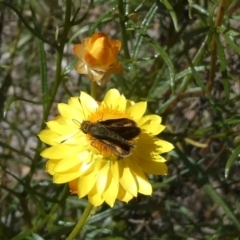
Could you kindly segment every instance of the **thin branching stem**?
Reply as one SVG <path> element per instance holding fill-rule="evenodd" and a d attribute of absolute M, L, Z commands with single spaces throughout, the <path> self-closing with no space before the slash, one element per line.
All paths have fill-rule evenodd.
<path fill-rule="evenodd" d="M 206 89 L 206 94 L 210 94 L 213 84 L 216 71 L 217 53 L 217 48 L 216 39 L 218 36 L 216 32 L 216 31 L 215 31 L 212 36 L 211 44 L 210 49 L 211 56 L 210 63 L 210 69 L 207 86 Z M 224 15 L 228 7 L 232 1 L 225 0 L 221 0 L 220 6 L 219 6 L 218 10 L 217 15 L 214 26 L 216 30 L 217 27 L 221 26 L 224 18 Z"/>

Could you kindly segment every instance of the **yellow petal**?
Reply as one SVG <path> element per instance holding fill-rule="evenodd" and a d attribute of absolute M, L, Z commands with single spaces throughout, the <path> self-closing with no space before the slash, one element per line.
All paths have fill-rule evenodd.
<path fill-rule="evenodd" d="M 80 95 L 81 102 L 82 104 L 87 106 L 91 111 L 95 111 L 98 107 L 99 106 L 95 99 L 93 98 L 88 94 L 84 92 L 81 92 Z"/>
<path fill-rule="evenodd" d="M 146 102 L 140 102 L 138 103 L 137 103 L 131 106 L 127 109 L 127 113 L 136 121 L 137 121 L 142 117 L 146 110 L 147 104 Z"/>
<path fill-rule="evenodd" d="M 148 159 L 150 158 L 151 160 L 151 155 L 152 153 L 157 151 L 158 146 L 156 145 L 154 140 L 156 139 L 145 133 L 141 133 L 136 144 L 136 149 L 139 151 L 135 152 L 139 155 Z"/>
<path fill-rule="evenodd" d="M 148 174 L 163 175 L 167 175 L 168 171 L 168 169 L 165 163 L 160 162 L 148 161 L 147 161 L 143 159 L 139 159 L 138 162 L 139 166 L 142 168 L 144 172 Z"/>
<path fill-rule="evenodd" d="M 129 202 L 133 197 L 133 195 L 132 195 L 128 192 L 120 185 L 119 188 L 119 190 L 117 198 L 118 199 L 124 202 Z"/>
<path fill-rule="evenodd" d="M 113 207 L 114 204 L 116 200 L 118 193 L 119 187 L 118 182 L 114 182 L 116 181 L 114 180 L 112 175 L 110 171 L 108 171 L 108 182 L 105 190 L 103 194 L 104 201 L 111 207 Z"/>
<path fill-rule="evenodd" d="M 142 126 L 141 125 L 141 130 L 143 130 L 147 133 L 154 135 L 156 135 L 163 131 L 165 128 L 165 126 L 157 124 L 146 124 Z"/>
<path fill-rule="evenodd" d="M 103 100 L 103 101 L 106 105 L 108 107 L 112 107 L 115 102 L 119 99 L 120 95 L 119 91 L 116 89 L 110 89 L 106 94 Z"/>
<path fill-rule="evenodd" d="M 136 180 L 133 175 L 133 174 L 127 165 L 125 165 L 124 169 L 123 167 L 123 172 L 121 177 L 120 179 L 120 183 L 123 188 L 132 195 L 136 197 L 137 195 L 138 190 L 137 187 Z"/>
<path fill-rule="evenodd" d="M 75 134 L 74 132 L 64 136 L 60 136 L 53 139 L 53 140 L 59 144 L 68 145 L 74 145 L 79 148 L 79 152 L 80 152 L 86 147 L 87 143 L 85 145 L 84 143 L 86 142 L 86 138 L 85 133 L 84 135 L 80 129 L 77 129 Z M 82 144 L 78 144 L 81 142 L 82 142 Z"/>
<path fill-rule="evenodd" d="M 49 145 L 53 146 L 59 143 L 53 140 L 55 139 L 55 138 L 59 136 L 59 135 L 55 133 L 48 129 L 44 130 L 42 130 L 38 135 L 38 136 L 42 142 L 43 142 Z"/>
<path fill-rule="evenodd" d="M 115 182 L 119 182 L 119 173 L 120 175 L 119 168 L 119 161 L 117 160 L 118 161 L 114 160 L 116 161 L 113 160 L 111 164 L 111 172 L 113 177 L 115 181 Z"/>
<path fill-rule="evenodd" d="M 92 160 L 90 154 L 85 154 L 87 155 L 87 159 L 85 159 L 81 165 L 79 170 L 81 173 L 81 175 L 87 175 L 96 169 L 98 170 L 98 166 L 95 162 L 95 161 Z"/>
<path fill-rule="evenodd" d="M 78 132 L 79 132 L 79 130 L 78 126 L 73 125 L 73 126 L 59 124 L 58 122 L 53 120 L 54 121 L 50 121 L 46 123 L 49 129 L 56 133 L 56 134 L 61 135 L 72 135 Z"/>
<path fill-rule="evenodd" d="M 152 161 L 161 163 L 165 163 L 166 161 L 167 160 L 160 155 L 158 154 L 152 154 Z"/>
<path fill-rule="evenodd" d="M 144 169 L 143 169 L 138 165 L 136 156 L 132 155 L 131 158 L 127 159 L 126 160 L 136 179 L 138 188 L 138 192 L 147 195 L 151 195 L 152 193 L 152 187 L 147 178 L 144 172 L 143 173 Z"/>
<path fill-rule="evenodd" d="M 103 197 L 98 194 L 91 196 L 88 197 L 88 198 L 90 202 L 93 206 L 97 207 L 103 204 L 104 200 Z"/>
<path fill-rule="evenodd" d="M 98 193 L 102 194 L 104 192 L 108 180 L 107 175 L 108 177 L 109 165 L 107 161 L 106 162 L 102 162 L 102 166 L 98 173 L 97 184 L 97 189 Z"/>
<path fill-rule="evenodd" d="M 138 125 L 141 126 L 146 123 L 148 122 L 151 123 L 160 124 L 161 122 L 161 117 L 157 115 L 153 114 L 152 115 L 148 115 L 144 116 L 140 119 L 138 121 Z"/>
<path fill-rule="evenodd" d="M 78 109 L 79 108 L 81 112 L 81 104 L 79 100 L 80 97 L 71 97 L 68 101 L 68 103 L 70 106 Z"/>
<path fill-rule="evenodd" d="M 120 111 L 125 111 L 126 107 L 126 98 L 122 95 L 121 94 L 115 103 L 114 101 L 114 105 L 113 103 L 112 107 L 118 109 Z"/>
<path fill-rule="evenodd" d="M 76 166 L 80 166 L 80 164 L 81 164 L 83 160 L 79 157 L 82 156 L 78 153 L 75 153 L 71 154 L 65 158 L 64 158 L 57 163 L 54 169 L 55 172 L 63 172 L 67 170 L 71 169 Z"/>
<path fill-rule="evenodd" d="M 156 139 L 155 143 L 158 147 L 159 145 L 158 151 L 160 151 L 160 153 L 163 153 L 171 151 L 174 147 L 172 144 L 166 141 L 160 139 Z"/>
<path fill-rule="evenodd" d="M 138 185 L 138 192 L 143 194 L 146 195 L 151 195 L 152 193 L 152 187 L 145 175 L 142 172 L 141 174 L 139 173 L 134 177 L 136 177 Z"/>
<path fill-rule="evenodd" d="M 153 159 L 155 156 L 156 155 L 162 157 L 157 153 L 155 153 L 156 149 L 154 146 L 150 145 L 137 145 L 138 151 L 133 151 L 134 155 L 136 155 L 138 164 L 141 158 L 142 160 L 143 161 L 153 161 Z M 147 148 L 148 150 L 148 147 L 150 151 L 146 151 Z"/>
<path fill-rule="evenodd" d="M 81 198 L 87 195 L 92 190 L 96 183 L 97 177 L 97 171 L 94 171 L 94 170 L 88 175 L 82 176 L 79 178 L 78 187 L 78 194 L 79 198 Z"/>
<path fill-rule="evenodd" d="M 57 174 L 59 173 L 55 173 L 53 176 L 53 182 L 56 183 L 60 184 L 63 183 L 69 182 L 79 177 L 80 176 L 80 172 L 76 171 L 74 172 L 66 173 L 62 174 L 64 173 Z"/>
<path fill-rule="evenodd" d="M 46 170 L 49 174 L 54 175 L 55 172 L 54 169 L 56 165 L 59 161 L 60 160 L 56 160 L 50 159 L 52 160 L 48 160 L 46 164 Z"/>
<path fill-rule="evenodd" d="M 82 111 L 81 111 L 78 109 L 67 104 L 61 103 L 59 103 L 58 106 L 58 110 L 62 117 L 67 118 L 65 119 L 80 121 L 80 122 L 82 121 L 84 117 Z"/>
<path fill-rule="evenodd" d="M 59 145 L 55 145 L 57 146 L 50 147 L 41 152 L 41 156 L 45 158 L 56 159 L 61 159 L 71 154 L 78 152 L 78 149 L 74 147 L 66 145 L 61 144 Z"/>

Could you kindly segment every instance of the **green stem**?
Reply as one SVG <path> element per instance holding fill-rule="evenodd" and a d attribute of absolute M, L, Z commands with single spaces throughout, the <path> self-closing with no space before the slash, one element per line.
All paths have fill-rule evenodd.
<path fill-rule="evenodd" d="M 92 81 L 91 82 L 91 95 L 96 101 L 97 93 L 97 83 Z"/>
<path fill-rule="evenodd" d="M 65 19 L 63 32 L 61 37 L 60 46 L 62 49 L 62 51 L 67 40 L 68 33 L 71 26 L 71 12 L 72 4 L 72 0 L 67 0 L 66 2 L 66 6 Z"/>
<path fill-rule="evenodd" d="M 58 89 L 60 83 L 62 79 L 62 68 L 61 66 L 63 57 L 63 53 L 65 44 L 67 41 L 67 37 L 69 30 L 71 26 L 70 24 L 71 12 L 71 4 L 72 4 L 71 0 L 67 0 L 66 2 L 66 6 L 65 19 L 63 32 L 61 37 L 60 44 L 57 49 L 58 50 L 56 68 L 56 72 L 54 84 L 51 90 L 49 101 L 47 101 L 46 111 L 44 113 L 44 117 L 42 125 L 42 129 L 44 126 L 46 121 L 53 102 Z"/>
<path fill-rule="evenodd" d="M 67 0 L 66 2 L 66 6 L 65 19 L 63 32 L 61 38 L 60 43 L 57 47 L 56 46 L 57 50 L 56 73 L 54 83 L 49 94 L 44 111 L 44 115 L 43 118 L 41 125 L 41 129 L 45 128 L 45 123 L 47 120 L 51 107 L 53 103 L 60 83 L 61 83 L 62 77 L 62 66 L 63 53 L 64 47 L 67 41 L 67 37 L 69 30 L 71 26 L 70 22 L 71 14 L 71 8 L 72 4 L 71 0 Z M 35 170 L 35 166 L 39 160 L 40 158 L 39 151 L 36 151 L 36 153 L 34 157 L 33 162 L 30 173 L 29 174 L 29 178 L 30 180 Z M 37 148 L 35 149 L 39 150 L 42 146 L 42 142 L 38 138 Z"/>
<path fill-rule="evenodd" d="M 93 205 L 89 202 L 88 202 L 87 206 L 86 206 L 82 215 L 80 219 L 70 234 L 66 239 L 67 240 L 73 240 L 80 232 L 87 221 L 91 215 L 91 213 L 93 209 Z"/>

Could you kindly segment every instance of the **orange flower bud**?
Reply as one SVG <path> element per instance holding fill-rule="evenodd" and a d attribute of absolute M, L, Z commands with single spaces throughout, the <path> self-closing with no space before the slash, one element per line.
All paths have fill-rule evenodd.
<path fill-rule="evenodd" d="M 117 59 L 117 56 L 121 48 L 121 42 L 117 40 L 110 39 L 106 34 L 102 33 L 96 33 L 90 38 L 84 38 L 82 44 L 76 44 L 73 49 L 75 54 L 79 60 L 76 65 L 75 68 L 76 71 L 81 74 L 86 74 L 91 80 L 100 84 L 106 81 L 110 73 L 122 74 L 123 70 L 122 66 Z"/>

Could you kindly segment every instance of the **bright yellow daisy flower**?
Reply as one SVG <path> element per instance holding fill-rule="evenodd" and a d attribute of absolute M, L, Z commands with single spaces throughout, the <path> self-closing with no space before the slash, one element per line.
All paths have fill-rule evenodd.
<path fill-rule="evenodd" d="M 128 100 L 115 89 L 112 89 L 107 92 L 102 102 L 99 103 L 86 93 L 82 92 L 79 97 L 72 97 L 67 104 L 62 103 L 58 104 L 58 108 L 60 115 L 51 121 L 47 122 L 48 129 L 43 130 L 39 134 L 41 141 L 51 146 L 41 152 L 41 156 L 48 159 L 46 168 L 48 173 L 52 174 L 54 183 L 69 183 L 70 188 L 72 193 L 78 194 L 79 198 L 87 196 L 89 200 L 94 206 L 98 206 L 105 202 L 112 207 L 117 199 L 127 202 L 140 193 L 146 195 L 152 195 L 152 187 L 147 178 L 146 174 L 152 174 L 167 175 L 167 169 L 165 160 L 160 154 L 171 151 L 174 147 L 171 143 L 154 137 L 166 128 L 161 124 L 161 118 L 156 115 L 144 115 L 147 106 L 146 102 L 140 102 L 136 103 Z"/>

